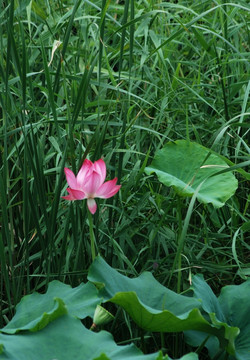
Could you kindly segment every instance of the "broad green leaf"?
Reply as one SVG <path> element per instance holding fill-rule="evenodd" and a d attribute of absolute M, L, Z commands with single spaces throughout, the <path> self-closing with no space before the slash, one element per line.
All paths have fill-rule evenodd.
<path fill-rule="evenodd" d="M 133 345 L 121 346 L 117 346 L 113 339 L 111 334 L 105 331 L 95 333 L 85 328 L 82 324 L 80 320 L 69 315 L 65 315 L 52 322 L 43 329 L 37 332 L 24 332 L 13 335 L 0 334 L 0 343 L 3 347 L 3 351 L 0 355 L 0 360 L 50 360 L 54 359 L 67 360 L 73 359 L 78 360 L 105 359 L 116 360 L 168 360 L 168 356 L 164 357 L 161 353 L 157 353 L 148 355 L 143 355 L 141 351 Z M 195 360 L 196 358 L 189 359 Z"/>
<path fill-rule="evenodd" d="M 181 357 L 179 360 L 198 360 L 198 355 L 195 353 L 190 353 Z M 93 359 L 96 360 L 110 360 L 112 359 L 108 357 L 104 354 L 103 353 L 100 357 Z M 172 360 L 171 358 L 167 356 L 163 357 L 161 352 L 156 360 Z M 129 359 L 126 360 L 130 360 L 130 357 Z M 144 359 L 144 358 L 145 357 L 141 358 Z M 145 358 L 146 360 L 148 359 L 146 358 Z"/>
<path fill-rule="evenodd" d="M 190 353 L 188 354 L 187 354 L 180 358 L 179 360 L 198 360 L 198 355 L 195 353 Z"/>
<path fill-rule="evenodd" d="M 217 336 L 223 347 L 229 344 L 233 348 L 233 341 L 235 337 L 235 332 L 239 329 L 231 328 L 228 324 L 221 322 L 217 322 L 217 318 L 210 322 L 201 314 L 200 307 L 200 300 L 178 294 L 166 288 L 154 279 L 151 273 L 145 272 L 135 279 L 128 278 L 120 274 L 109 266 L 101 257 L 97 257 L 94 261 L 89 270 L 88 279 L 93 282 L 98 286 L 100 294 L 106 301 L 110 301 L 119 305 L 126 310 L 131 317 L 139 326 L 148 331 L 163 332 L 180 332 L 186 330 L 197 330 Z"/>
<path fill-rule="evenodd" d="M 229 325 L 238 327 L 240 329 L 240 333 L 235 342 L 236 353 L 235 355 L 237 360 L 250 360 L 250 298 L 250 279 L 240 285 L 236 285 L 226 286 L 223 288 L 219 297 L 219 301 L 224 315 Z"/>
<path fill-rule="evenodd" d="M 162 310 L 147 306 L 140 299 L 135 292 L 119 292 L 108 301 L 110 301 L 122 307 L 128 312 L 131 317 L 137 324 L 137 325 L 146 330 L 154 332 L 180 332 L 191 329 L 197 329 L 211 333 L 216 332 L 210 325 L 208 321 L 202 316 L 199 309 L 195 308 L 186 312 L 176 315 L 167 309 L 167 299 L 166 302 L 166 308 Z M 177 310 L 180 303 L 181 299 L 176 304 Z M 185 302 L 186 298 L 182 300 Z"/>
<path fill-rule="evenodd" d="M 196 143 L 182 140 L 167 143 L 164 148 L 157 152 L 151 165 L 144 170 L 148 174 L 156 173 L 160 181 L 167 186 L 172 186 L 180 196 L 192 196 L 199 185 L 203 183 L 198 193 L 197 198 L 201 203 L 211 203 L 216 207 L 221 207 L 235 192 L 237 188 L 237 181 L 235 177 L 230 171 L 217 175 L 221 170 L 230 169 L 226 162 L 206 148 Z"/>
<path fill-rule="evenodd" d="M 225 318 L 223 313 L 218 299 L 215 295 L 212 290 L 204 279 L 202 275 L 197 275 L 193 277 L 192 282 L 193 286 L 192 287 L 194 294 L 195 298 L 196 298 L 202 301 L 202 307 L 205 312 L 209 314 L 210 313 L 214 313 L 216 314 L 218 319 L 225 322 Z"/>
<path fill-rule="evenodd" d="M 56 318 L 66 313 L 79 318 L 82 319 L 88 316 L 93 316 L 97 304 L 100 304 L 101 300 L 98 296 L 97 291 L 94 285 L 90 283 L 82 284 L 75 288 L 55 280 L 49 284 L 47 292 L 44 294 L 35 293 L 25 296 L 17 306 L 15 315 L 13 318 L 1 331 L 5 333 L 12 334 L 18 331 L 23 330 L 37 331 L 45 326 Z"/>
<path fill-rule="evenodd" d="M 232 348 L 230 348 L 230 344 L 234 344 L 234 355 L 237 360 L 250 360 L 250 305 L 249 301 L 250 293 L 250 279 L 240 285 L 225 286 L 221 291 L 221 293 L 217 299 L 213 293 L 209 286 L 201 276 L 196 275 L 193 279 L 193 284 L 194 296 L 202 301 L 202 306 L 204 310 L 210 317 L 213 323 L 226 322 L 230 327 L 235 329 L 235 336 L 229 342 L 227 349 L 228 352 L 232 354 Z M 204 338 L 204 334 L 203 334 L 194 331 L 185 333 L 189 343 L 195 346 L 199 344 Z M 212 337 L 206 344 L 211 356 L 214 356 L 219 349 L 219 343 Z M 227 337 L 234 335 L 227 333 Z"/>
<path fill-rule="evenodd" d="M 177 316 L 187 313 L 195 308 L 200 308 L 200 301 L 193 298 L 180 295 L 166 288 L 157 281 L 150 272 L 144 272 L 139 277 L 131 279 L 121 274 L 107 264 L 103 258 L 98 255 L 89 269 L 88 280 L 96 284 L 99 289 L 99 293 L 105 300 L 109 300 L 114 297 L 118 293 L 122 293 L 124 292 L 129 293 L 134 292 L 138 298 L 138 301 L 142 302 L 147 309 L 157 314 L 161 313 L 165 309 L 167 309 Z"/>
<path fill-rule="evenodd" d="M 61 316 L 67 313 L 66 307 L 63 301 L 59 298 L 51 299 L 50 304 L 41 301 L 41 297 L 36 296 L 40 294 L 36 294 L 30 297 L 26 303 L 28 296 L 21 299 L 20 308 L 17 304 L 17 312 L 13 319 L 0 331 L 9 334 L 13 334 L 21 330 L 28 330 L 36 332 L 42 329 L 46 326 L 52 321 Z"/>

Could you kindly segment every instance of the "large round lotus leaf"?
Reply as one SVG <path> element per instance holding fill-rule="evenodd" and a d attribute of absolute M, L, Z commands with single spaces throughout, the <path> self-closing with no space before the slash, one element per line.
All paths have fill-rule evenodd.
<path fill-rule="evenodd" d="M 240 333 L 235 342 L 236 352 L 236 359 L 241 360 L 250 360 L 250 301 L 249 303 L 250 295 L 250 279 L 239 285 L 224 286 L 219 297 L 219 302 L 221 306 L 222 310 L 227 322 L 231 326 L 236 326 L 240 328 Z"/>
<path fill-rule="evenodd" d="M 148 272 L 142 273 L 139 277 L 131 279 L 119 273 L 111 267 L 99 256 L 96 257 L 89 270 L 88 279 L 93 282 L 98 286 L 100 295 L 106 300 L 120 305 L 140 327 L 148 331 L 163 332 L 178 332 L 195 329 L 203 332 L 217 336 L 221 344 L 226 347 L 227 346 L 234 351 L 234 340 L 238 333 L 238 328 L 231 327 L 225 322 L 215 320 L 210 322 L 202 315 L 200 307 L 201 301 L 192 297 L 177 294 L 162 285 Z"/>
<path fill-rule="evenodd" d="M 193 277 L 193 286 L 194 296 L 201 301 L 201 305 L 203 309 L 209 316 L 212 322 L 215 324 L 226 322 L 235 333 L 226 333 L 228 329 L 225 328 L 225 335 L 232 338 L 227 347 L 227 351 L 235 356 L 233 359 L 242 360 L 250 360 L 250 305 L 249 301 L 250 295 L 250 279 L 239 285 L 232 285 L 223 287 L 218 299 L 214 294 L 201 275 L 197 275 Z M 188 343 L 194 346 L 199 346 L 205 339 L 206 335 L 195 331 L 185 333 Z M 209 354 L 213 357 L 219 350 L 219 342 L 213 337 L 204 345 L 209 349 Z M 223 354 L 221 358 L 225 359 L 225 354 Z M 234 336 L 234 341 L 232 341 Z"/>
<path fill-rule="evenodd" d="M 192 196 L 200 184 L 203 183 L 198 192 L 197 199 L 203 203 L 211 203 L 216 207 L 221 207 L 233 195 L 237 188 L 237 181 L 235 177 L 230 171 L 214 176 L 213 175 L 229 167 L 226 162 L 217 155 L 209 152 L 210 150 L 196 143 L 183 140 L 167 143 L 164 148 L 157 152 L 152 162 L 151 166 L 147 167 L 144 171 L 148 174 L 156 173 L 160 181 L 165 185 L 173 187 L 180 196 Z"/>
<path fill-rule="evenodd" d="M 81 283 L 78 287 L 73 288 L 69 285 L 64 284 L 55 280 L 50 283 L 49 284 L 47 292 L 44 294 L 34 293 L 23 297 L 19 304 L 17 306 L 15 315 L 9 323 L 2 329 L 0 331 L 11 334 L 24 330 L 37 331 L 48 325 L 52 321 L 66 313 L 79 318 L 82 319 L 88 316 L 93 316 L 97 304 L 100 304 L 101 300 L 98 296 L 97 291 L 94 285 L 90 283 L 85 284 Z"/>
<path fill-rule="evenodd" d="M 134 345 L 119 346 L 115 343 L 111 334 L 105 331 L 95 333 L 85 328 L 82 324 L 80 320 L 69 315 L 65 315 L 53 321 L 40 331 L 34 332 L 23 332 L 13 335 L 0 334 L 0 360 L 90 360 L 99 359 L 122 360 L 169 360 L 160 353 L 145 355 Z M 195 357 L 189 359 L 195 360 Z"/>

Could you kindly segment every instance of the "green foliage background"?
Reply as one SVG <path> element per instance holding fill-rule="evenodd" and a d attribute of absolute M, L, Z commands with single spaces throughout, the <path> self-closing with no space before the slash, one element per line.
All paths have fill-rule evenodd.
<path fill-rule="evenodd" d="M 98 211 L 95 216 L 95 233 L 100 253 L 110 265 L 129 276 L 137 276 L 144 270 L 150 270 L 160 282 L 175 290 L 178 272 L 182 273 L 181 291 L 185 291 L 191 273 L 203 273 L 216 293 L 225 284 L 240 283 L 250 275 L 249 244 L 247 233 L 249 226 L 249 177 L 245 172 L 249 163 L 249 8 L 246 1 L 227 3 L 220 1 L 181 1 L 135 0 L 113 1 L 99 0 L 35 1 L 1 0 L 0 5 L 0 155 L 0 210 L 1 322 L 2 327 L 13 317 L 16 305 L 25 294 L 38 290 L 44 291 L 51 280 L 56 279 L 75 286 L 85 280 L 90 262 L 90 250 L 86 206 L 85 202 L 68 203 L 59 197 L 65 194 L 66 184 L 63 171 L 64 166 L 70 167 L 76 174 L 86 156 L 93 161 L 103 156 L 108 166 L 108 180 L 116 176 L 123 187 L 116 197 L 98 203 Z M 146 176 L 143 169 L 150 164 L 156 152 L 167 142 L 189 138 L 229 159 L 231 166 L 237 165 L 243 171 L 237 174 L 239 185 L 237 192 L 222 208 L 216 209 L 211 205 L 194 204 L 182 251 L 182 267 L 176 271 L 175 258 L 179 248 L 177 240 L 182 230 L 182 220 L 187 214 L 189 199 L 180 202 L 173 189 L 162 186 L 154 176 Z M 119 339 L 138 338 L 139 334 L 127 316 L 120 312 L 112 330 Z M 175 339 L 170 337 L 170 348 L 174 349 Z"/>

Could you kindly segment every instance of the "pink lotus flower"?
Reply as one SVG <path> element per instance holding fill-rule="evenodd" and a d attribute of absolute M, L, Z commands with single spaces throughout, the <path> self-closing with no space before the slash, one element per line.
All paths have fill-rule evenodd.
<path fill-rule="evenodd" d="M 69 195 L 63 197 L 64 199 L 72 201 L 77 200 L 87 199 L 87 204 L 89 211 L 93 214 L 97 211 L 97 206 L 95 198 L 109 198 L 115 195 L 120 189 L 121 185 L 116 185 L 117 177 L 111 180 L 104 183 L 106 176 L 106 166 L 105 162 L 101 159 L 93 163 L 89 160 L 85 159 L 76 177 L 70 169 L 64 167 L 64 170 L 69 187 L 67 189 Z"/>

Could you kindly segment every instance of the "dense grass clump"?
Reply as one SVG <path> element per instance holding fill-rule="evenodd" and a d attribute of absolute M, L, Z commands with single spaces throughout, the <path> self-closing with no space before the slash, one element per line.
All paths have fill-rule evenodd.
<path fill-rule="evenodd" d="M 36 290 L 44 291 L 51 280 L 56 279 L 74 286 L 86 281 L 87 271 L 91 262 L 87 207 L 85 201 L 70 203 L 60 197 L 66 195 L 65 166 L 77 173 L 85 158 L 95 161 L 103 157 L 107 165 L 107 180 L 117 177 L 122 188 L 114 198 L 98 201 L 98 210 L 94 216 L 94 230 L 99 252 L 112 267 L 131 277 L 137 276 L 146 270 L 151 271 L 159 282 L 173 290 L 184 291 L 188 288 L 191 274 L 203 273 L 216 294 L 226 284 L 239 284 L 249 276 L 250 267 L 249 226 L 249 173 L 249 91 L 249 8 L 246 1 L 228 3 L 213 1 L 165 1 L 141 0 L 107 1 L 103 0 L 31 1 L 18 1 L 0 2 L 0 97 L 1 156 L 0 171 L 1 230 L 0 253 L 1 287 L 1 321 L 3 326 L 10 320 L 21 297 Z M 239 188 L 223 208 L 216 209 L 210 204 L 195 203 L 192 209 L 183 247 L 181 268 L 176 268 L 175 258 L 178 251 L 178 240 L 191 198 L 180 199 L 172 188 L 163 186 L 154 175 L 146 175 L 143 169 L 151 163 L 155 153 L 167 142 L 178 139 L 190 139 L 220 154 L 235 171 Z M 134 338 L 140 343 L 139 333 L 126 315 L 119 310 L 113 329 L 116 342 Z M 158 335 L 150 335 L 150 350 L 155 349 Z M 177 337 L 170 336 L 169 343 L 173 350 Z M 182 277 L 178 287 L 176 278 L 181 271 Z M 180 356 L 181 352 L 173 351 L 170 356 Z"/>

